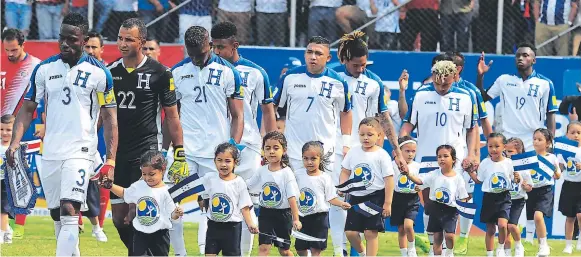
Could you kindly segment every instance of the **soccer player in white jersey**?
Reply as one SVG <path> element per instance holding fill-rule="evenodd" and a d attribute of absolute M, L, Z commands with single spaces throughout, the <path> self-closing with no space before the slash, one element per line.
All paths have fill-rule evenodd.
<path fill-rule="evenodd" d="M 481 55 L 478 66 L 478 74 L 476 86 L 482 91 L 482 95 L 486 101 L 499 97 L 503 106 L 502 117 L 505 121 L 503 124 L 503 133 L 507 138 L 516 137 L 523 140 L 526 152 L 533 150 L 533 132 L 538 128 L 547 127 L 554 135 L 556 127 L 555 117 L 555 113 L 558 109 L 554 86 L 551 80 L 535 71 L 533 66 L 536 62 L 536 48 L 532 45 L 527 43 L 519 44 L 515 57 L 517 72 L 516 74 L 504 74 L 498 77 L 492 86 L 486 90 L 483 89 L 483 79 L 484 75 L 489 69 L 492 63 L 486 64 L 484 58 L 484 54 Z"/>
<path fill-rule="evenodd" d="M 205 28 L 198 26 L 192 26 L 186 31 L 185 38 L 186 51 L 189 57 L 174 66 L 172 70 L 176 88 L 176 94 L 180 104 L 180 118 L 183 130 L 186 153 L 186 160 L 190 169 L 190 174 L 196 173 L 201 177 L 210 172 L 217 172 L 214 162 L 214 149 L 221 143 L 231 140 L 238 145 L 241 141 L 244 127 L 244 90 L 239 72 L 226 60 L 216 55 L 211 51 L 210 36 Z M 199 225 L 198 242 L 202 256 L 205 246 L 205 233 L 207 226 L 206 220 Z"/>
<path fill-rule="evenodd" d="M 11 144 L 6 153 L 8 164 L 13 166 L 15 150 L 19 147 L 23 134 L 30 124 L 38 103 L 46 96 L 47 106 L 47 122 L 42 160 L 43 172 L 40 174 L 48 207 L 55 224 L 55 233 L 57 237 L 56 256 L 72 256 L 78 243 L 79 237 L 78 216 L 81 205 L 85 199 L 89 179 L 93 170 L 93 159 L 97 149 L 97 124 L 100 111 L 103 122 L 107 147 L 107 164 L 104 172 L 113 178 L 113 169 L 117 144 L 117 128 L 115 99 L 113 93 L 113 83 L 111 75 L 104 65 L 96 59 L 84 53 L 83 49 L 88 32 L 88 24 L 84 17 L 76 13 L 71 13 L 64 18 L 60 31 L 59 43 L 60 53 L 49 58 L 42 62 L 34 69 L 27 94 L 16 120 Z"/>
<path fill-rule="evenodd" d="M 336 70 L 339 74 L 347 83 L 352 105 L 352 131 L 359 131 L 359 124 L 364 118 L 369 117 L 380 116 L 385 134 L 393 148 L 397 150 L 397 159 L 401 165 L 407 166 L 401 152 L 397 146 L 397 130 L 395 130 L 390 114 L 387 108 L 387 100 L 382 80 L 374 73 L 366 68 L 368 56 L 367 36 L 362 31 L 357 31 L 345 35 L 341 38 L 338 53 L 338 59 L 344 64 Z M 345 221 L 347 212 L 339 207 L 335 206 L 331 206 L 330 214 L 331 226 L 331 234 L 334 244 L 334 252 L 336 256 L 341 256 L 344 245 L 341 244 L 343 238 Z M 358 137 L 352 137 L 350 142 L 342 142 L 341 138 L 337 136 L 337 145 L 335 155 L 335 166 L 332 175 L 335 185 L 339 184 L 339 177 L 342 167 L 343 153 L 338 151 L 342 145 L 353 147 L 361 145 Z M 404 73 L 400 82 L 407 78 L 407 72 Z"/>
<path fill-rule="evenodd" d="M 289 144 L 288 151 L 291 167 L 303 167 L 301 148 L 308 141 L 322 141 L 326 154 L 331 153 L 329 168 L 334 166 L 334 149 L 336 141 L 337 112 L 339 112 L 343 142 L 351 142 L 352 116 L 348 85 L 335 71 L 326 67 L 326 63 L 331 59 L 328 39 L 318 36 L 314 36 L 309 41 L 305 54 L 305 65 L 289 70 L 279 82 L 274 102 L 279 107 L 287 107 L 285 126 L 284 132 Z M 345 155 L 349 148 L 349 144 L 344 144 L 342 151 Z"/>
<path fill-rule="evenodd" d="M 269 78 L 265 70 L 261 67 L 247 59 L 243 58 L 238 52 L 238 48 L 240 44 L 237 40 L 237 29 L 236 25 L 230 22 L 222 22 L 213 26 L 211 30 L 212 45 L 214 53 L 232 63 L 239 72 L 242 80 L 241 86 L 244 88 L 244 131 L 242 136 L 241 145 L 246 146 L 240 153 L 240 163 L 236 168 L 236 173 L 245 180 L 249 180 L 260 167 L 261 159 L 261 137 L 257 122 L 257 109 L 259 104 L 262 112 L 262 118 L 266 133 L 276 130 L 276 119 L 273 104 Z M 241 251 L 244 256 L 250 255 L 254 236 L 245 224 L 242 230 Z M 249 213 L 256 224 L 258 222 L 257 218 L 253 210 Z"/>

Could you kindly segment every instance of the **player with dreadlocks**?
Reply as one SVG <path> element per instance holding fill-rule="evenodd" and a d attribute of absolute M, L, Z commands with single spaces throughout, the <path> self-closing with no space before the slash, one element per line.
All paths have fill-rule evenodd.
<path fill-rule="evenodd" d="M 353 114 L 352 131 L 357 132 L 360 121 L 367 117 L 379 116 L 383 130 L 393 148 L 397 152 L 394 158 L 399 166 L 407 168 L 407 165 L 398 146 L 397 132 L 394 127 L 389 113 L 387 107 L 387 100 L 384 95 L 384 86 L 381 79 L 374 73 L 366 68 L 368 57 L 367 35 L 361 31 L 354 31 L 353 33 L 344 35 L 341 39 L 338 51 L 338 58 L 343 65 L 338 67 L 337 71 L 342 78 L 348 83 L 349 93 L 351 97 L 353 109 Z M 343 233 L 346 216 L 346 211 L 338 207 L 332 206 L 330 211 L 331 227 L 331 234 L 336 256 L 341 256 L 343 248 L 346 244 Z M 338 161 L 335 162 L 334 182 L 338 185 L 343 157 L 341 149 L 345 146 L 355 147 L 360 146 L 359 137 L 352 137 L 350 142 L 346 142 L 341 138 L 337 138 L 335 157 Z M 409 77 L 408 72 L 404 70 L 401 75 L 399 81 L 400 84 L 407 83 Z M 381 141 L 378 145 L 383 145 Z"/>

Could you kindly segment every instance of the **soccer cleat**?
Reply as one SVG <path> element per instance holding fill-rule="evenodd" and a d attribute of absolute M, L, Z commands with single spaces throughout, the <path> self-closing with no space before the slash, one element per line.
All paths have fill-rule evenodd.
<path fill-rule="evenodd" d="M 13 231 L 14 231 L 13 238 L 16 239 L 22 239 L 24 235 L 24 227 L 25 226 L 16 224 Z"/>
<path fill-rule="evenodd" d="M 417 234 L 416 234 L 414 238 L 415 238 L 416 246 L 420 248 L 422 252 L 427 253 L 430 251 L 429 238 L 428 240 L 427 236 L 421 236 Z"/>
<path fill-rule="evenodd" d="M 417 257 L 417 253 L 415 248 L 410 248 L 412 249 L 408 249 L 408 257 Z"/>
<path fill-rule="evenodd" d="M 94 230 L 92 232 L 92 236 L 96 238 L 97 241 L 102 242 L 107 242 L 108 240 L 108 239 L 102 228 L 98 228 L 100 229 Z"/>
<path fill-rule="evenodd" d="M 550 249 L 548 245 L 540 245 L 539 248 L 539 250 L 537 254 L 540 257 L 546 257 L 550 255 Z"/>
<path fill-rule="evenodd" d="M 563 250 L 563 253 L 568 254 L 572 254 L 573 250 L 573 246 L 572 245 L 568 245 L 570 246 L 566 246 Z"/>
<path fill-rule="evenodd" d="M 504 257 L 506 256 L 505 253 L 504 249 L 500 249 L 500 248 L 496 250 L 496 257 Z"/>
<path fill-rule="evenodd" d="M 454 247 L 454 253 L 460 255 L 465 255 L 467 254 L 468 246 L 468 238 L 464 237 L 459 237 Z"/>

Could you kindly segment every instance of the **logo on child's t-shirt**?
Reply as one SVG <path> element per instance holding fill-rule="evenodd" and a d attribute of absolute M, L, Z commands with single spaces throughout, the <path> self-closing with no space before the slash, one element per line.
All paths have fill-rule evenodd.
<path fill-rule="evenodd" d="M 281 205 L 282 201 L 281 202 L 282 198 L 281 192 L 277 184 L 272 182 L 268 182 L 263 185 L 260 200 L 261 205 L 270 208 L 275 208 Z"/>
<path fill-rule="evenodd" d="M 372 182 L 373 177 L 371 168 L 367 164 L 363 163 L 362 164 L 358 164 L 354 169 L 354 177 L 363 181 L 366 188 L 370 186 Z"/>
<path fill-rule="evenodd" d="M 533 184 L 537 184 L 544 180 L 544 178 L 540 173 L 533 169 L 532 169 L 530 170 L 529 170 L 533 183 Z"/>
<path fill-rule="evenodd" d="M 492 191 L 492 192 L 497 193 L 504 191 L 508 188 L 509 185 L 506 179 L 502 173 L 494 173 L 490 181 L 490 187 Z"/>
<path fill-rule="evenodd" d="M 146 226 L 150 226 L 156 223 L 159 219 L 158 210 L 159 212 L 159 206 L 157 202 L 153 197 L 145 196 L 140 198 L 137 202 L 137 218 L 140 224 Z"/>
<path fill-rule="evenodd" d="M 518 194 L 520 190 L 520 184 L 512 182 L 511 183 L 511 192 L 510 190 L 511 197 L 516 197 Z"/>
<path fill-rule="evenodd" d="M 399 188 L 400 192 L 407 193 L 415 193 L 415 183 L 414 183 L 405 175 L 400 174 L 398 179 L 397 182 L 397 187 Z"/>
<path fill-rule="evenodd" d="M 219 194 L 214 194 L 211 200 L 211 216 L 214 220 L 219 222 L 223 222 L 227 220 L 231 217 L 232 213 L 232 202 L 230 198 L 226 195 L 221 193 L 217 193 Z"/>
<path fill-rule="evenodd" d="M 437 188 L 435 191 L 435 197 L 437 202 L 445 204 L 449 204 L 450 202 L 450 193 L 448 189 L 443 187 L 441 188 Z"/>
<path fill-rule="evenodd" d="M 577 176 L 581 170 L 577 170 L 576 166 L 576 162 L 570 159 L 567 162 L 567 164 L 566 171 L 569 176 Z"/>
<path fill-rule="evenodd" d="M 301 213 L 305 214 L 309 214 L 315 209 L 317 198 L 316 200 L 315 193 L 309 188 L 305 188 L 300 189 L 299 205 L 299 209 Z"/>

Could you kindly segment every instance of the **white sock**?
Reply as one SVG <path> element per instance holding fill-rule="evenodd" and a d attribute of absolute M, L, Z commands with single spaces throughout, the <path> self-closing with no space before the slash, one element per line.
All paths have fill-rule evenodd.
<path fill-rule="evenodd" d="M 200 253 L 201 255 L 205 255 L 206 234 L 207 232 L 207 219 L 205 215 L 205 213 L 202 213 L 203 216 L 199 223 L 198 232 L 198 242 Z"/>
<path fill-rule="evenodd" d="M 573 240 L 566 240 L 566 247 L 572 247 L 573 243 Z"/>
<path fill-rule="evenodd" d="M 504 245 L 506 245 L 504 243 L 502 244 L 499 243 L 498 245 L 498 249 L 504 249 Z"/>
<path fill-rule="evenodd" d="M 57 240 L 56 256 L 72 256 L 78 243 L 79 237 L 78 216 L 61 216 L 61 222 L 62 226 L 59 233 Z"/>
<path fill-rule="evenodd" d="M 245 221 L 243 221 L 243 226 L 241 234 L 241 252 L 242 256 L 248 256 L 251 254 L 254 238 L 254 234 L 250 233 L 248 229 L 248 227 Z M 254 211 L 254 209 L 252 209 L 251 211 L 250 209 L 250 214 L 252 221 L 256 224 L 258 223 L 258 219 Z"/>
<path fill-rule="evenodd" d="M 454 256 L 453 252 L 453 248 L 448 248 L 450 249 L 447 249 L 443 252 L 445 252 L 445 256 Z"/>
<path fill-rule="evenodd" d="M 493 257 L 493 251 L 486 251 L 486 256 L 489 257 Z"/>
<path fill-rule="evenodd" d="M 408 256 L 408 249 L 406 248 L 400 248 L 400 252 L 402 257 L 404 257 Z"/>
<path fill-rule="evenodd" d="M 517 248 L 521 249 L 525 247 L 522 245 L 522 241 L 518 240 L 520 241 L 516 241 L 515 239 L 514 243 L 515 245 L 515 249 Z"/>
<path fill-rule="evenodd" d="M 415 240 L 412 240 L 414 241 L 408 242 L 408 247 L 406 248 L 410 249 L 414 249 L 415 247 Z"/>
<path fill-rule="evenodd" d="M 466 238 L 468 237 L 473 223 L 473 219 L 469 219 L 462 216 L 459 217 L 460 223 L 460 236 L 464 238 Z"/>
<path fill-rule="evenodd" d="M 171 224 L 173 225 L 169 232 L 170 234 L 170 243 L 174 251 L 175 256 L 186 256 L 187 252 L 185 246 L 184 238 L 183 233 L 183 220 L 179 218 L 179 221 L 175 223 Z"/>
<path fill-rule="evenodd" d="M 428 237 L 430 245 L 433 245 L 434 243 L 434 237 L 433 233 L 428 233 Z"/>
<path fill-rule="evenodd" d="M 539 238 L 539 241 L 540 245 L 547 245 L 547 238 L 545 237 L 541 238 Z"/>
<path fill-rule="evenodd" d="M 346 241 L 346 237 L 344 231 L 347 213 L 347 211 L 342 209 L 339 207 L 331 205 L 329 212 L 330 232 L 331 237 L 333 244 L 334 252 L 335 256 L 343 256 L 343 251 L 347 250 Z"/>
<path fill-rule="evenodd" d="M 95 224 L 97 225 L 92 225 L 92 230 L 93 232 L 98 231 L 102 228 L 98 225 L 100 224 Z"/>
<path fill-rule="evenodd" d="M 532 243 L 534 239 L 534 236 L 536 228 L 534 221 L 535 220 L 527 220 L 526 225 L 526 238 L 525 240 Z"/>
<path fill-rule="evenodd" d="M 510 248 L 508 249 L 504 249 L 505 255 L 507 257 L 508 257 L 512 256 L 512 252 Z"/>
<path fill-rule="evenodd" d="M 429 214 L 428 216 L 425 212 L 423 215 L 424 231 L 427 231 L 427 228 L 429 220 Z"/>
<path fill-rule="evenodd" d="M 60 220 L 58 221 L 54 221 L 55 234 L 55 238 L 57 238 L 58 239 L 60 231 L 62 227 L 62 224 Z"/>

